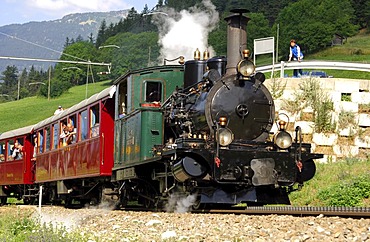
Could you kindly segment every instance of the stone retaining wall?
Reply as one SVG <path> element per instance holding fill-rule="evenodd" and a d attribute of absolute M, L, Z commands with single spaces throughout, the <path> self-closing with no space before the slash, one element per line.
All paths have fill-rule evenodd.
<path fill-rule="evenodd" d="M 275 100 L 275 109 L 277 113 L 285 113 L 289 115 L 290 123 L 288 130 L 294 135 L 294 128 L 299 125 L 302 129 L 304 141 L 312 143 L 313 152 L 324 153 L 324 158 L 319 162 L 334 162 L 338 159 L 351 157 L 366 158 L 370 157 L 370 80 L 324 78 L 316 79 L 320 84 L 321 88 L 328 94 L 333 103 L 334 111 L 332 114 L 332 119 L 334 123 L 338 123 L 341 112 L 351 113 L 354 118 L 346 127 L 342 128 L 337 127 L 333 133 L 314 133 L 315 125 L 312 119 L 313 110 L 309 108 L 302 110 L 297 114 L 292 114 L 282 109 L 285 100 L 294 100 L 294 95 L 299 89 L 299 84 L 305 79 L 295 78 L 283 78 L 285 79 L 266 80 L 265 84 L 272 92 L 272 86 L 274 81 L 282 84 L 286 83 L 285 87 L 281 96 Z M 275 124 L 272 131 L 277 129 Z"/>

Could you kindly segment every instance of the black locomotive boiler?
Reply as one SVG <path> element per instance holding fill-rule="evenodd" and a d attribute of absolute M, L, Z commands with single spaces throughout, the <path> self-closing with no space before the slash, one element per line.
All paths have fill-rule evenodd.
<path fill-rule="evenodd" d="M 196 51 L 194 60 L 186 61 L 184 69 L 184 85 L 182 89 L 177 89 L 166 101 L 162 106 L 165 121 L 164 136 L 165 145 L 156 147 L 157 152 L 171 169 L 173 177 L 166 177 L 166 183 L 173 182 L 172 189 L 187 194 L 197 194 L 197 205 L 220 204 L 236 204 L 243 202 L 250 204 L 290 204 L 288 193 L 293 191 L 293 185 L 297 184 L 301 185 L 314 176 L 316 170 L 314 159 L 323 158 L 321 154 L 312 154 L 310 144 L 302 143 L 301 130 L 297 127 L 293 136 L 285 130 L 288 124 L 286 120 L 276 120 L 274 104 L 271 94 L 263 83 L 265 79 L 264 73 L 255 73 L 255 65 L 249 58 L 249 51 L 244 49 L 246 45 L 246 26 L 249 19 L 243 15 L 243 11 L 234 11 L 234 15 L 225 19 L 228 23 L 228 36 L 227 57 L 217 57 L 200 60 L 200 53 Z M 277 121 L 278 131 L 274 134 L 270 133 L 273 123 Z"/>

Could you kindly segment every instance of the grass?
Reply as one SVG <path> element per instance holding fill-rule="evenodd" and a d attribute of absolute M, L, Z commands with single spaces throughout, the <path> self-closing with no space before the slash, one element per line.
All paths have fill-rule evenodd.
<path fill-rule="evenodd" d="M 61 96 L 57 98 L 48 100 L 44 97 L 37 96 L 26 98 L 16 101 L 4 103 L 0 103 L 0 112 L 2 115 L 0 121 L 0 133 L 7 131 L 34 124 L 53 115 L 58 106 L 62 105 L 64 109 L 70 107 L 85 99 L 86 93 L 86 85 L 78 86 L 72 88 Z M 109 81 L 88 84 L 88 97 L 110 86 Z"/>
<path fill-rule="evenodd" d="M 290 198 L 293 205 L 298 206 L 350 206 L 370 206 L 370 190 L 366 188 L 370 187 L 370 160 L 360 160 L 352 158 L 348 158 L 334 163 L 323 164 L 317 163 L 317 172 L 313 179 L 305 183 L 305 184 L 301 191 L 294 192 L 290 194 Z M 366 189 L 365 193 L 358 189 Z"/>
<path fill-rule="evenodd" d="M 56 227 L 51 224 L 41 224 L 37 216 L 35 216 L 35 210 L 32 208 L 12 209 L 0 208 L 0 241 L 14 242 L 33 241 L 47 241 L 52 242 L 79 241 L 83 242 L 88 240 L 87 236 L 82 236 L 77 232 L 71 232 L 67 231 L 65 227 L 60 226 Z"/>
<path fill-rule="evenodd" d="M 364 31 L 353 37 L 348 38 L 346 42 L 342 45 L 338 46 L 329 47 L 326 49 L 313 54 L 305 55 L 304 60 L 319 60 L 326 61 L 349 62 L 357 62 L 361 63 L 370 64 L 370 33 L 366 33 L 366 31 Z M 327 74 L 336 78 L 366 79 L 370 79 L 370 75 L 369 72 L 351 71 L 345 71 L 339 70 L 329 69 L 324 71 L 328 73 Z M 257 66 L 270 65 L 272 64 L 272 54 L 267 54 L 263 55 L 258 55 L 256 58 L 256 62 Z M 290 76 L 294 75 L 293 74 L 293 70 L 287 70 L 284 72 Z M 270 78 L 270 73 L 265 73 L 267 78 Z M 278 69 L 275 76 L 280 76 Z M 284 59 L 285 61 L 288 59 Z"/>

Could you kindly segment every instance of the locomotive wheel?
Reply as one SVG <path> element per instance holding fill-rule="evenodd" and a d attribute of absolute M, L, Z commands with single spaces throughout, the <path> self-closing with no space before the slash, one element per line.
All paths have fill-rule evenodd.
<path fill-rule="evenodd" d="M 4 197 L 0 197 L 0 206 L 2 206 L 6 205 L 7 201 L 7 197 L 6 196 Z"/>
<path fill-rule="evenodd" d="M 67 208 L 71 208 L 72 206 L 72 198 L 68 195 L 67 195 L 64 201 L 64 207 Z"/>
<path fill-rule="evenodd" d="M 144 180 L 139 180 L 138 188 L 137 191 L 138 189 L 139 202 L 146 208 L 154 208 L 156 203 L 156 199 L 157 193 L 154 187 L 146 181 Z"/>
<path fill-rule="evenodd" d="M 122 207 L 126 207 L 128 203 L 129 198 L 128 193 L 129 193 L 127 189 L 128 189 L 127 185 L 126 183 L 122 185 L 122 188 L 120 192 L 118 202 L 116 204 L 116 209 L 118 209 Z"/>
<path fill-rule="evenodd" d="M 198 210 L 203 209 L 205 208 L 205 204 L 200 202 L 200 196 L 197 196 L 197 197 L 193 205 L 191 206 L 192 210 Z"/>
<path fill-rule="evenodd" d="M 27 197 L 23 198 L 23 203 L 26 205 L 33 205 L 35 202 L 35 198 L 30 197 Z"/>
<path fill-rule="evenodd" d="M 54 188 L 50 188 L 48 195 L 48 202 L 52 204 L 55 204 L 56 200 L 56 190 Z"/>

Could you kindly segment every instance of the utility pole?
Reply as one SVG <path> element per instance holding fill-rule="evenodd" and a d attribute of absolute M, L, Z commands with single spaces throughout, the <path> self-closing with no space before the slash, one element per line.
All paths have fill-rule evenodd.
<path fill-rule="evenodd" d="M 51 67 L 50 65 L 49 70 L 48 85 L 48 101 L 50 101 L 50 91 L 51 77 Z"/>
<path fill-rule="evenodd" d="M 277 24 L 277 34 L 276 49 L 276 63 L 278 63 L 278 55 L 279 41 L 279 24 Z"/>
<path fill-rule="evenodd" d="M 17 100 L 19 100 L 20 94 L 20 82 L 21 76 L 19 76 L 18 79 L 18 89 L 17 96 Z"/>
<path fill-rule="evenodd" d="M 151 46 L 149 46 L 148 49 L 148 67 L 150 67 L 151 59 Z"/>

